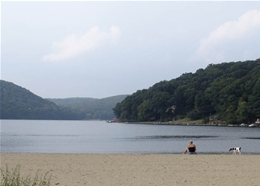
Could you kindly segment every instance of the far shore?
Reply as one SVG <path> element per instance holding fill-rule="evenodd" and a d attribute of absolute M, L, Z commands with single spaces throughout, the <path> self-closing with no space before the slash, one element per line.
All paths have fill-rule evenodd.
<path fill-rule="evenodd" d="M 190 121 L 191 122 L 180 122 L 176 121 L 172 122 L 173 121 L 167 122 L 162 122 L 154 121 L 152 122 L 122 122 L 120 123 L 135 124 L 140 124 L 157 125 L 171 125 L 188 126 L 214 126 L 231 127 L 251 127 L 248 125 L 242 125 L 242 126 L 239 124 L 228 124 L 214 123 L 206 124 L 194 122 Z M 260 127 L 260 125 L 256 126 L 253 127 Z"/>

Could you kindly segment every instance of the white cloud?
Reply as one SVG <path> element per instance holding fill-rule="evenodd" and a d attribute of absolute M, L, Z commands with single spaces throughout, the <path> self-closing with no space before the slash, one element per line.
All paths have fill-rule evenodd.
<path fill-rule="evenodd" d="M 260 50 L 252 46 L 255 44 L 251 41 L 259 42 L 260 38 L 259 34 L 260 32 L 260 11 L 256 10 L 250 10 L 245 13 L 236 20 L 227 22 L 219 27 L 215 30 L 210 33 L 208 37 L 201 39 L 199 48 L 196 53 L 197 57 L 201 59 L 206 61 L 207 63 L 220 62 L 224 60 L 232 60 L 231 53 L 236 53 L 235 55 L 239 56 L 250 57 L 248 51 L 254 48 L 254 50 Z M 254 51 L 249 52 L 254 54 Z"/>
<path fill-rule="evenodd" d="M 112 45 L 116 43 L 120 34 L 120 28 L 115 26 L 110 27 L 110 32 L 104 32 L 100 31 L 98 27 L 94 27 L 92 28 L 86 33 L 82 35 L 78 36 L 74 34 L 71 35 L 59 42 L 53 42 L 52 46 L 53 52 L 44 56 L 42 59 L 44 61 L 61 61 L 75 56 L 79 54 L 87 52 L 92 49 L 105 45 Z"/>

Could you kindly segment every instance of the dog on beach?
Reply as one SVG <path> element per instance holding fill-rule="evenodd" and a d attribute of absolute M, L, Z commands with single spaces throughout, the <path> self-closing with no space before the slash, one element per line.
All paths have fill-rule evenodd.
<path fill-rule="evenodd" d="M 236 155 L 237 151 L 238 152 L 240 156 L 241 154 L 241 147 L 232 147 L 234 148 L 230 148 L 229 151 L 230 152 L 232 152 L 232 154 Z"/>

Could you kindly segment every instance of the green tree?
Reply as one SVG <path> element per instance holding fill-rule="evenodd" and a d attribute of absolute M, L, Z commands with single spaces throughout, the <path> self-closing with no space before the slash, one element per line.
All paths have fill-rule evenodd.
<path fill-rule="evenodd" d="M 259 77 L 255 84 L 253 88 L 252 93 L 249 97 L 249 105 L 251 113 L 257 117 L 253 119 L 260 118 L 260 79 Z"/>
<path fill-rule="evenodd" d="M 238 121 L 236 121 L 235 110 L 234 106 L 231 105 L 227 108 L 226 113 L 226 123 L 229 124 L 234 124 Z"/>
<path fill-rule="evenodd" d="M 205 94 L 201 91 L 199 92 L 198 92 L 195 98 L 195 109 L 200 117 L 201 118 L 205 117 L 210 115 L 210 113 L 214 113 L 215 112 L 212 106 L 211 107 L 211 102 L 206 98 Z"/>
<path fill-rule="evenodd" d="M 143 103 L 138 106 L 138 121 L 149 121 L 153 118 L 151 118 L 151 113 L 152 111 L 149 104 L 149 101 L 145 100 L 144 99 Z"/>
<path fill-rule="evenodd" d="M 239 102 L 238 107 L 236 111 L 236 119 L 238 123 L 247 123 L 248 121 L 248 116 L 249 116 L 247 104 L 242 98 Z"/>

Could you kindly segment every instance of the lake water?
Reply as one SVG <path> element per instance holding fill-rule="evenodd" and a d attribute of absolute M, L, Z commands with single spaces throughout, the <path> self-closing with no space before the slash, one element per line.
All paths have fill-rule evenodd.
<path fill-rule="evenodd" d="M 227 154 L 230 147 L 242 146 L 242 153 L 247 154 L 260 154 L 260 128 L 236 127 L 202 126 L 157 125 L 132 124 L 112 123 L 107 123 L 104 121 L 66 121 L 32 120 L 1 120 L 1 152 L 8 153 L 75 153 L 122 154 L 134 154 L 157 153 L 161 154 L 165 153 L 170 154 L 175 154 L 182 153 L 191 139 L 193 140 L 197 147 L 198 154 L 222 153 Z"/>

